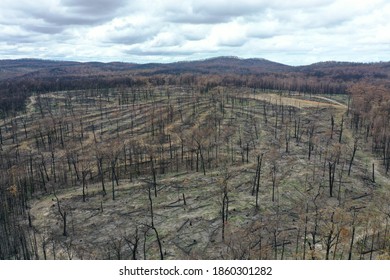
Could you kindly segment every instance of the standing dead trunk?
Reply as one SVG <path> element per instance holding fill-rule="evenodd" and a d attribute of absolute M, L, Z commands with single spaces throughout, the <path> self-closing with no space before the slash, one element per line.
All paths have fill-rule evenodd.
<path fill-rule="evenodd" d="M 258 199 L 259 197 L 260 178 L 261 172 L 261 168 L 262 164 L 263 154 L 260 155 L 262 156 L 257 156 L 257 164 L 255 180 L 255 184 L 253 184 L 257 187 L 255 187 L 256 199 L 256 209 L 260 208 L 259 207 Z"/>
<path fill-rule="evenodd" d="M 328 161 L 329 169 L 329 183 L 330 197 L 333 197 L 333 193 L 334 181 L 335 174 L 336 162 L 333 163 L 329 162 Z"/>
<path fill-rule="evenodd" d="M 352 254 L 354 242 L 355 232 L 355 225 L 356 213 L 355 211 L 353 215 L 352 226 L 352 232 L 350 245 L 348 257 L 348 260 L 351 260 L 352 258 Z"/>
<path fill-rule="evenodd" d="M 152 156 L 150 156 L 151 170 L 153 182 L 154 196 L 157 197 L 157 187 L 156 170 L 154 165 L 154 161 Z"/>
<path fill-rule="evenodd" d="M 342 117 L 340 128 L 339 141 L 340 144 L 342 140 L 343 129 L 344 121 L 344 117 Z"/>
<path fill-rule="evenodd" d="M 354 144 L 352 156 L 349 164 L 348 175 L 349 176 L 350 176 L 350 172 L 351 172 L 352 165 L 357 149 L 357 147 L 358 139 L 355 139 Z"/>
<path fill-rule="evenodd" d="M 63 236 L 67 236 L 67 212 L 61 208 L 59 199 L 58 198 L 54 189 L 53 193 L 56 199 L 58 208 L 58 211 L 62 219 L 63 223 Z"/>
<path fill-rule="evenodd" d="M 161 241 L 157 230 L 154 224 L 154 217 L 153 202 L 151 192 L 151 188 L 149 184 L 148 189 L 148 196 L 150 209 L 151 221 L 151 227 L 155 233 L 159 249 L 160 255 L 160 259 L 163 260 L 164 258 Z"/>

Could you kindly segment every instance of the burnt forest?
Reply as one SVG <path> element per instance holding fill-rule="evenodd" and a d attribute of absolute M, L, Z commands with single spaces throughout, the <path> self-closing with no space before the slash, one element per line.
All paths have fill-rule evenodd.
<path fill-rule="evenodd" d="M 290 66 L 262 59 L 242 59 L 235 57 L 217 57 L 209 59 L 162 64 L 111 63 L 38 60 L 34 59 L 0 60 L 0 259 L 35 260 L 108 259 L 163 259 L 180 260 L 215 259 L 316 260 L 373 260 L 390 259 L 390 62 L 372 63 L 322 62 L 304 66 Z"/>

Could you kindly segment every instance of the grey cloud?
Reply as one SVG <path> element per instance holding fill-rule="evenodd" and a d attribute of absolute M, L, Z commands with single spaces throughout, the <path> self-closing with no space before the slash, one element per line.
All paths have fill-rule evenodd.
<path fill-rule="evenodd" d="M 88 15 L 103 16 L 114 12 L 125 5 L 126 5 L 126 1 L 118 0 L 61 0 L 61 3 L 72 12 L 76 14 L 83 15 Z"/>
<path fill-rule="evenodd" d="M 334 2 L 334 0 L 299 0 L 291 1 L 279 0 L 275 0 L 273 1 L 267 1 L 270 8 L 281 10 L 302 9 L 315 9 L 321 7 L 328 6 Z"/>
<path fill-rule="evenodd" d="M 204 15 L 208 17 L 214 17 L 226 19 L 229 19 L 234 17 L 243 16 L 260 13 L 263 11 L 264 7 L 256 5 L 250 5 L 246 6 L 244 5 L 240 5 L 240 1 L 232 1 L 224 5 L 216 5 L 210 4 L 206 5 L 194 6 L 193 11 L 194 9 L 194 14 L 199 15 Z"/>
<path fill-rule="evenodd" d="M 293 1 L 277 0 L 242 0 L 238 1 L 218 0 L 138 0 L 58 0 L 54 2 L 47 0 L 0 0 L 0 53 L 12 55 L 58 57 L 92 60 L 101 59 L 105 54 L 107 59 L 120 60 L 125 56 L 135 57 L 141 62 L 174 60 L 179 57 L 188 59 L 217 55 L 236 55 L 246 57 L 266 54 L 269 59 L 301 62 L 310 56 L 318 58 L 328 55 L 344 57 L 355 55 L 366 56 L 369 50 L 383 60 L 388 59 L 388 35 L 387 28 L 390 5 L 381 0 L 362 3 L 349 0 L 297 0 Z M 383 47 L 374 47 L 375 43 L 383 43 Z M 48 53 L 40 54 L 46 48 Z M 355 46 L 355 52 L 350 51 Z"/>
<path fill-rule="evenodd" d="M 311 9 L 317 9 L 329 4 L 329 0 L 300 0 L 294 1 L 276 0 L 272 1 L 262 0 L 251 0 L 231 1 L 215 0 L 211 1 L 207 0 L 199 0 L 195 1 L 192 1 L 190 5 L 184 8 L 176 7 L 177 6 L 167 8 L 166 19 L 168 21 L 180 23 L 205 24 L 226 23 L 236 18 L 253 16 L 262 17 L 270 10 L 283 11 L 291 11 L 291 9 L 297 10 L 310 8 Z"/>
<path fill-rule="evenodd" d="M 3 43 L 9 45 L 14 45 L 30 43 L 34 43 L 36 40 L 35 36 L 31 36 L 30 32 L 26 31 L 21 27 L 17 25 L 6 25 L 0 24 L 0 43 Z"/>
<path fill-rule="evenodd" d="M 139 33 L 137 34 L 133 34 L 121 35 L 113 36 L 106 40 L 106 42 L 112 43 L 119 44 L 131 45 L 145 42 L 153 36 L 149 34 Z"/>
<path fill-rule="evenodd" d="M 262 39 L 268 39 L 282 34 L 283 33 L 289 33 L 293 32 L 294 27 L 292 27 L 288 24 L 283 24 L 278 21 L 280 20 L 274 19 L 264 19 L 258 22 L 253 22 L 253 21 L 248 23 L 248 27 L 246 32 L 246 36 L 249 38 Z"/>
<path fill-rule="evenodd" d="M 38 33 L 49 34 L 56 34 L 61 33 L 64 29 L 64 28 L 60 26 L 46 25 L 26 25 L 22 27 L 27 31 L 30 31 Z"/>
<path fill-rule="evenodd" d="M 168 50 L 166 49 L 150 50 L 139 48 L 134 48 L 134 49 L 126 51 L 127 54 L 135 55 L 140 56 L 180 56 L 191 55 L 197 52 L 194 50 Z"/>
<path fill-rule="evenodd" d="M 170 22 L 177 23 L 203 24 L 210 24 L 225 23 L 230 21 L 236 17 L 245 15 L 250 12 L 250 13 L 254 13 L 256 11 L 249 11 L 241 10 L 234 11 L 229 8 L 225 8 L 225 10 L 222 6 L 219 10 L 205 9 L 197 9 L 185 12 L 169 11 L 166 15 L 166 20 Z"/>
<path fill-rule="evenodd" d="M 164 34 L 163 33 L 154 37 L 152 43 L 154 48 L 155 47 L 162 48 L 169 47 L 173 47 L 181 45 L 184 41 L 180 34 L 168 34 L 168 36 L 164 36 Z M 162 39 L 161 37 L 160 35 L 162 35 Z"/>
<path fill-rule="evenodd" d="M 300 30 L 304 29 L 307 30 L 319 28 L 329 28 L 339 25 L 347 19 L 338 17 L 332 14 L 325 12 L 314 12 L 310 13 L 305 11 L 298 10 L 293 13 L 286 11 L 274 11 L 274 17 L 279 21 L 281 26 L 285 30 L 289 30 L 293 29 Z"/>
<path fill-rule="evenodd" d="M 260 39 L 269 39 L 279 35 L 281 33 L 277 32 L 269 32 L 266 30 L 257 30 L 259 31 L 249 33 L 247 34 L 249 38 Z"/>
<path fill-rule="evenodd" d="M 0 41 L 5 43 L 8 45 L 26 44 L 30 44 L 35 42 L 36 39 L 28 35 L 20 35 L 14 34 L 16 35 L 7 35 L 9 36 L 4 35 L 0 35 Z"/>
<path fill-rule="evenodd" d="M 203 14 L 205 15 L 197 14 L 179 14 L 181 15 L 174 14 L 176 15 L 171 14 L 168 18 L 170 18 L 168 20 L 173 23 L 181 23 L 202 24 L 211 24 L 227 22 L 230 20 L 230 17 L 221 15 L 222 16 L 211 15 Z"/>
<path fill-rule="evenodd" d="M 182 34 L 185 39 L 189 41 L 198 41 L 204 39 L 205 35 L 206 34 L 199 34 L 189 33 L 186 33 Z"/>
<path fill-rule="evenodd" d="M 218 0 L 209 1 L 207 0 L 198 0 L 196 1 L 191 1 L 186 5 L 177 5 L 173 2 L 165 7 L 164 19 L 168 22 L 178 23 L 199 24 L 212 24 L 228 22 L 237 17 L 250 15 L 254 13 L 259 13 L 262 9 L 260 4 L 263 1 L 254 1 L 242 0 L 244 3 L 237 1 L 229 1 L 229 2 Z"/>
<path fill-rule="evenodd" d="M 218 45 L 222 47 L 240 47 L 246 44 L 247 40 L 245 39 L 239 38 L 236 38 L 232 39 L 223 39 L 218 42 Z"/>
<path fill-rule="evenodd" d="M 143 24 L 135 25 L 130 23 L 123 25 L 109 28 L 106 32 L 106 39 L 103 40 L 107 43 L 112 43 L 130 45 L 146 42 L 155 36 L 160 32 L 159 27 L 154 24 L 147 25 Z"/>
<path fill-rule="evenodd" d="M 120 8 L 126 6 L 127 1 L 115 0 L 62 0 L 56 9 L 46 10 L 41 6 L 34 6 L 31 10 L 31 6 L 28 10 L 21 7 L 20 9 L 26 17 L 44 21 L 46 25 L 50 24 L 53 25 L 53 31 L 60 26 L 64 27 L 69 26 L 92 25 L 101 24 L 112 19 L 120 13 Z M 47 28 L 48 33 L 51 31 Z M 39 30 L 39 27 L 35 28 Z"/>
<path fill-rule="evenodd" d="M 36 18 L 41 19 L 48 24 L 54 24 L 58 26 L 84 25 L 93 25 L 107 21 L 111 19 L 112 17 L 104 15 L 105 16 L 100 16 L 85 14 L 53 14 L 40 10 L 30 13 Z"/>

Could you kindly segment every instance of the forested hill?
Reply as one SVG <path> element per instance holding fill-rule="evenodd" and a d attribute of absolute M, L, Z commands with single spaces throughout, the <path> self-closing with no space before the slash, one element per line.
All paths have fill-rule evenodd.
<path fill-rule="evenodd" d="M 291 66 L 259 58 L 242 59 L 235 57 L 216 57 L 202 60 L 167 63 L 153 63 L 143 64 L 116 62 L 107 63 L 41 60 L 35 59 L 0 60 L 0 110 L 6 112 L 23 108 L 27 96 L 34 92 L 46 92 L 76 89 L 126 87 L 150 85 L 187 85 L 194 86 L 202 91 L 217 86 L 243 86 L 266 90 L 283 90 L 327 94 L 346 93 L 348 88 L 354 83 L 359 82 L 382 84 L 389 84 L 390 70 L 390 62 L 372 63 L 322 62 L 306 66 Z"/>
<path fill-rule="evenodd" d="M 49 60 L 29 59 L 7 60 L 0 60 L 0 80 L 28 77 L 42 78 L 56 76 L 76 76 L 126 74 L 143 74 L 147 75 L 166 74 L 181 74 L 185 73 L 198 74 L 236 74 L 240 75 L 245 74 L 286 73 L 303 73 L 307 75 L 315 75 L 320 77 L 327 76 L 344 80 L 356 79 L 368 77 L 383 78 L 388 78 L 390 73 L 390 62 L 372 63 L 328 62 L 322 62 L 304 66 L 291 66 L 263 59 L 254 58 L 242 59 L 235 57 L 216 57 L 208 59 L 193 61 L 183 61 L 171 63 L 152 63 L 144 64 L 113 62 L 108 63 L 94 62 L 57 61 Z"/>
<path fill-rule="evenodd" d="M 10 60 L 0 60 L 0 80 L 24 77 L 46 77 L 66 75 L 82 76 L 91 75 L 117 74 L 132 73 L 152 75 L 155 74 L 181 74 L 186 73 L 215 74 L 228 73 L 245 74 L 268 73 L 277 73 L 294 71 L 294 67 L 289 66 L 263 59 L 241 59 L 234 57 L 218 57 L 209 59 L 194 61 L 184 61 L 164 64 L 160 63 L 154 63 L 142 64 L 115 62 L 108 63 L 92 62 L 55 61 L 49 60 L 28 59 Z"/>

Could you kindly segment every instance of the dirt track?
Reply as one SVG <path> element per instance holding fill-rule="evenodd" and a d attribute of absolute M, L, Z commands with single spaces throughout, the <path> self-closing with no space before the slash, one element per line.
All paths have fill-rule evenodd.
<path fill-rule="evenodd" d="M 281 96 L 276 94 L 270 93 L 272 94 L 248 94 L 248 98 L 267 101 L 274 104 L 292 106 L 299 108 L 312 107 L 327 107 L 342 108 L 346 108 L 347 106 L 339 102 L 329 98 L 323 97 L 316 97 L 317 99 L 321 99 L 328 102 L 322 102 L 311 100 L 309 100 L 298 98 Z"/>

